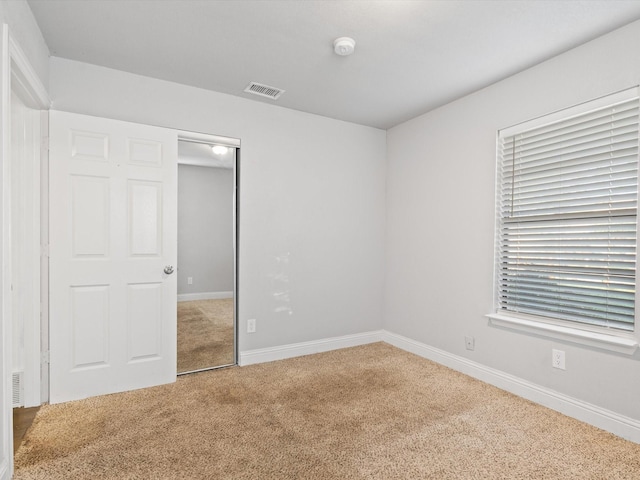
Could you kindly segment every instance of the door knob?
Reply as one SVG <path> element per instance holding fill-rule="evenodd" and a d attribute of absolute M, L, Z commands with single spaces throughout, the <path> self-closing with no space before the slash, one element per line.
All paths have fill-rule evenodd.
<path fill-rule="evenodd" d="M 172 274 L 174 271 L 174 270 L 173 266 L 169 265 L 166 265 L 164 269 L 164 273 L 168 275 Z"/>

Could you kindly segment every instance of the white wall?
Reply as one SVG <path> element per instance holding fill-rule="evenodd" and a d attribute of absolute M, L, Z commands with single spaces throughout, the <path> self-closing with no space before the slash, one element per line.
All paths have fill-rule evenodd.
<path fill-rule="evenodd" d="M 379 329 L 382 324 L 382 298 L 384 259 L 385 185 L 385 155 L 386 135 L 383 131 L 204 90 L 105 68 L 52 57 L 50 64 L 50 95 L 55 109 L 239 138 L 241 142 L 239 244 L 239 292 L 240 350 L 263 348 Z M 248 318 L 257 318 L 257 333 L 247 335 L 245 323 Z"/>
<path fill-rule="evenodd" d="M 232 292 L 234 288 L 233 212 L 234 169 L 216 168 L 179 164 L 178 169 L 178 295 L 200 293 Z M 192 284 L 188 285 L 188 277 L 192 277 Z"/>
<path fill-rule="evenodd" d="M 640 80 L 640 22 L 636 22 L 483 90 L 398 126 L 388 131 L 386 294 L 384 313 L 384 328 L 434 347 L 464 357 L 523 379 L 635 419 L 640 419 L 640 355 L 625 356 L 489 326 L 484 315 L 492 311 L 493 294 L 494 218 L 496 143 L 496 130 L 638 84 Z M 566 371 L 551 369 L 551 347 L 566 350 Z M 475 351 L 465 351 L 464 335 L 475 336 Z"/>

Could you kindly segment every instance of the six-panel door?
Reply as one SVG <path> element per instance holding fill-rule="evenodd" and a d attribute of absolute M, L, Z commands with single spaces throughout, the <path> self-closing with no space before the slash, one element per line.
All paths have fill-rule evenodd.
<path fill-rule="evenodd" d="M 165 267 L 177 264 L 177 133 L 168 129 L 63 112 L 50 111 L 50 402 L 54 403 L 151 386 L 176 381 L 176 275 L 164 273 Z"/>

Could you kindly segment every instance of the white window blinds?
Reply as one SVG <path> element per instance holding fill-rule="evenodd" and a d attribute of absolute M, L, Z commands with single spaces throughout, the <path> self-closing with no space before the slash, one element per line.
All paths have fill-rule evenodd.
<path fill-rule="evenodd" d="M 573 110 L 553 115 L 553 120 L 540 120 L 509 129 L 499 134 L 497 280 L 498 309 L 625 330 L 633 330 L 635 313 L 635 289 L 638 171 L 638 91 L 634 89 L 612 97 L 608 103 L 601 98 L 593 105 L 580 105 L 578 114 Z"/>

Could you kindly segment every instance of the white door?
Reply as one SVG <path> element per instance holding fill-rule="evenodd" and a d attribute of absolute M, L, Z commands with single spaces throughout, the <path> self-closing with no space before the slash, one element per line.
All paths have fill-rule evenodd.
<path fill-rule="evenodd" d="M 177 134 L 173 130 L 64 112 L 50 111 L 50 402 L 54 403 L 174 382 L 176 378 L 176 275 L 171 273 L 177 262 Z"/>

